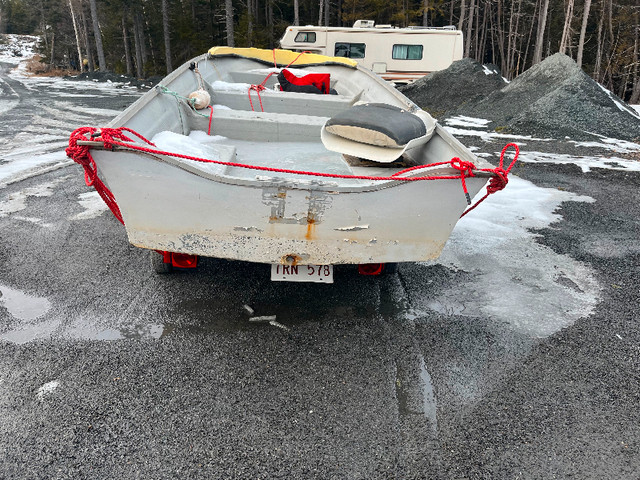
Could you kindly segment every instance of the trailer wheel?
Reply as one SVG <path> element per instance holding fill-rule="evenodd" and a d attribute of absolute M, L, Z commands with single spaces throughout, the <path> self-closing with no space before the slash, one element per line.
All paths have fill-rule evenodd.
<path fill-rule="evenodd" d="M 154 250 L 150 250 L 150 261 L 153 271 L 158 274 L 167 274 L 172 272 L 173 268 L 172 263 L 164 263 L 164 256 L 160 253 Z"/>

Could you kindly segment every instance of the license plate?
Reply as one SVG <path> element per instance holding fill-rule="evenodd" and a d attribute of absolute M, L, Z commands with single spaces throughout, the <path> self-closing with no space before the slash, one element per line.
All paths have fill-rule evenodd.
<path fill-rule="evenodd" d="M 306 282 L 333 283 L 333 265 L 292 265 L 272 264 L 271 269 L 271 281 Z"/>

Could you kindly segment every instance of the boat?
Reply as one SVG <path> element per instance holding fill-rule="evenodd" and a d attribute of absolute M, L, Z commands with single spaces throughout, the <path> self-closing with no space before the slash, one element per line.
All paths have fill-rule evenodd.
<path fill-rule="evenodd" d="M 471 199 L 489 182 L 496 191 L 505 185 L 509 168 L 495 167 L 475 156 L 432 118 L 383 79 L 350 59 L 281 50 L 217 47 L 179 67 L 104 127 L 82 127 L 72 133 L 67 154 L 84 167 L 86 184 L 94 186 L 117 218 L 124 224 L 130 244 L 150 250 L 153 267 L 159 273 L 196 266 L 198 256 L 271 264 L 271 280 L 333 282 L 333 265 L 347 264 L 358 265 L 362 274 L 380 274 L 399 262 L 427 261 L 438 257 L 458 220 L 468 210 Z"/>

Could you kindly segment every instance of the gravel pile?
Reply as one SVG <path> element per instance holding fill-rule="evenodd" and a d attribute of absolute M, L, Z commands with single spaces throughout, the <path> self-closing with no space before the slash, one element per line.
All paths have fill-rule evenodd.
<path fill-rule="evenodd" d="M 466 103 L 473 104 L 485 98 L 490 94 L 504 87 L 507 83 L 500 74 L 498 68 L 492 65 L 483 65 L 476 61 L 469 58 L 465 58 L 455 62 L 447 69 L 433 73 L 418 80 L 411 84 L 398 88 L 402 93 L 433 116 L 438 119 L 453 115 Z"/>
<path fill-rule="evenodd" d="M 446 117 L 461 115 L 491 120 L 489 127 L 503 132 L 561 139 L 567 137 L 576 140 L 592 140 L 599 137 L 606 137 L 632 141 L 640 141 L 640 117 L 624 101 L 605 89 L 583 72 L 571 58 L 562 54 L 554 54 L 505 85 L 479 97 L 473 81 L 478 77 L 478 66 L 469 61 L 464 64 L 456 62 L 448 69 L 438 72 L 438 77 L 445 76 L 452 77 L 448 85 L 439 79 L 437 84 L 424 81 L 413 90 L 402 90 L 405 94 L 420 106 L 426 106 L 429 111 L 444 110 Z M 455 76 L 467 76 L 470 80 L 460 80 Z M 429 102 L 422 101 L 428 90 Z M 438 107 L 439 96 L 443 98 L 442 106 Z M 457 106 L 450 100 L 459 97 Z M 469 71 L 460 68 L 466 65 Z"/>

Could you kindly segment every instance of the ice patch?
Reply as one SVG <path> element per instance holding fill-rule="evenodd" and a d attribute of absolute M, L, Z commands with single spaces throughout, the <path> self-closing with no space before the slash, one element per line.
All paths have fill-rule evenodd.
<path fill-rule="evenodd" d="M 593 271 L 587 266 L 566 255 L 559 255 L 549 248 L 535 242 L 535 235 L 528 230 L 543 228 L 561 218 L 555 211 L 563 201 L 594 202 L 591 198 L 557 190 L 539 187 L 512 175 L 506 189 L 490 197 L 478 208 L 458 222 L 437 263 L 473 274 L 469 281 L 442 292 L 434 298 L 418 300 L 414 307 L 436 311 L 445 315 L 457 315 L 488 318 L 499 324 L 503 324 L 520 333 L 536 338 L 546 337 L 572 324 L 580 318 L 591 314 L 598 301 L 600 289 Z"/>
<path fill-rule="evenodd" d="M 20 320 L 27 321 L 34 320 L 46 314 L 51 307 L 50 301 L 46 298 L 33 296 L 19 290 L 13 289 L 6 286 L 0 285 L 0 307 L 4 307 L 10 315 Z"/>

